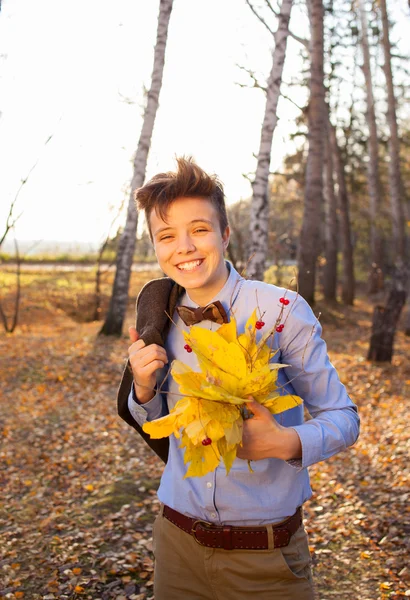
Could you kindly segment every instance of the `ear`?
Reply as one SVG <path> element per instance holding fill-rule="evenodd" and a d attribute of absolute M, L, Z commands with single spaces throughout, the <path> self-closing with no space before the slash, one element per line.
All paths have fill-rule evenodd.
<path fill-rule="evenodd" d="M 224 250 L 226 250 L 229 244 L 230 236 L 230 228 L 228 224 L 222 236 Z"/>

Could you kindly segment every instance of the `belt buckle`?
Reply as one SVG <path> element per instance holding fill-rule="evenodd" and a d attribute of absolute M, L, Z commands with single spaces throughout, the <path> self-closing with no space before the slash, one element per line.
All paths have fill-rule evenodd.
<path fill-rule="evenodd" d="M 203 525 L 206 527 L 212 527 L 213 524 L 199 519 L 194 521 L 191 528 L 191 534 L 194 538 L 194 539 L 199 545 L 204 546 L 201 542 L 196 536 L 196 529 L 199 524 Z"/>

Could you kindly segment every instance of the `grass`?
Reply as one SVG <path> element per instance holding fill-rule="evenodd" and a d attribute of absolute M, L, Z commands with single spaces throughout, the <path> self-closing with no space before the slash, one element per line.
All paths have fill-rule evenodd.
<path fill-rule="evenodd" d="M 98 256 L 97 252 L 88 252 L 86 253 L 61 253 L 57 254 L 47 253 L 41 253 L 24 256 L 22 259 L 22 264 L 95 264 Z M 155 255 L 149 256 L 134 254 L 134 262 L 151 264 L 156 262 Z M 14 254 L 0 252 L 0 263 L 8 264 L 9 263 L 13 264 L 16 262 L 16 258 Z M 115 262 L 116 254 L 116 250 L 108 250 L 104 252 L 103 264 L 111 264 Z"/>
<path fill-rule="evenodd" d="M 92 320 L 96 301 L 95 290 L 95 276 L 94 272 L 78 270 L 51 271 L 40 268 L 33 270 L 25 269 L 23 264 L 20 277 L 21 293 L 21 302 L 19 320 L 20 325 L 29 324 L 34 320 L 54 315 L 64 314 L 78 322 L 88 322 Z M 16 276 L 14 270 L 10 267 L 5 267 L 0 273 L 0 300 L 7 315 L 11 315 L 14 309 L 14 301 L 16 286 Z M 161 272 L 157 269 L 147 266 L 147 270 L 131 274 L 129 301 L 132 305 L 142 285 L 154 277 L 161 277 Z M 105 314 L 108 308 L 115 273 L 111 271 L 104 274 L 101 284 L 101 315 Z"/>

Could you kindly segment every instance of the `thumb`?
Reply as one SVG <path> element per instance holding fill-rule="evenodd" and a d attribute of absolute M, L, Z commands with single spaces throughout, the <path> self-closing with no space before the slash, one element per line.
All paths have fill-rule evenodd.
<path fill-rule="evenodd" d="M 252 399 L 253 400 L 250 400 L 246 403 L 247 409 L 253 413 L 254 417 L 258 418 L 263 419 L 269 418 L 270 421 L 272 418 L 272 416 L 269 410 L 264 406 L 258 402 Z"/>
<path fill-rule="evenodd" d="M 134 327 L 129 327 L 129 333 L 130 339 L 132 343 L 136 342 L 140 337 L 137 331 Z"/>

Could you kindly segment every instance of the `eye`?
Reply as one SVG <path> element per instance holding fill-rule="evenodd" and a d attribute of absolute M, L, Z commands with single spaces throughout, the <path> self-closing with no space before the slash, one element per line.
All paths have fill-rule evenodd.
<path fill-rule="evenodd" d="M 171 235 L 167 235 L 162 237 L 161 236 L 160 241 L 165 241 L 169 239 L 172 239 L 173 236 Z"/>
<path fill-rule="evenodd" d="M 199 228 L 195 229 L 194 233 L 206 232 L 209 231 L 205 228 Z"/>

